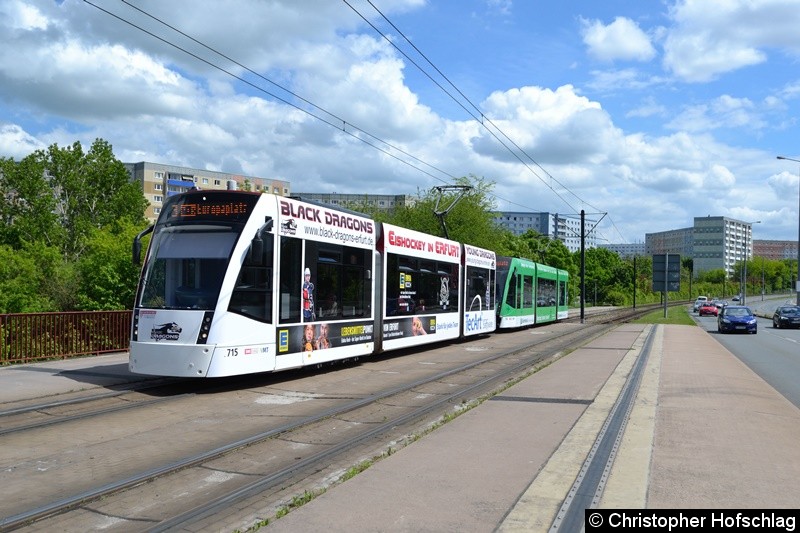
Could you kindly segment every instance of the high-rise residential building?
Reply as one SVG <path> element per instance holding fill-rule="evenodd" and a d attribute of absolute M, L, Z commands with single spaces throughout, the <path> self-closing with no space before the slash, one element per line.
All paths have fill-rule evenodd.
<path fill-rule="evenodd" d="M 752 255 L 753 242 L 752 235 L 752 223 L 742 221 L 721 216 L 694 217 L 693 240 L 693 275 L 696 276 L 700 273 L 708 270 L 723 269 L 729 276 L 733 273 L 735 264 L 753 256 Z"/>
<path fill-rule="evenodd" d="M 614 252 L 623 258 L 627 258 L 646 255 L 645 254 L 646 247 L 644 242 L 639 243 L 602 243 L 598 245 L 599 248 L 603 248 Z"/>
<path fill-rule="evenodd" d="M 294 192 L 291 196 L 304 200 L 314 201 L 334 206 L 346 208 L 354 206 L 366 205 L 372 207 L 383 210 L 390 210 L 396 207 L 413 205 L 415 198 L 408 195 L 386 195 L 355 193 L 320 193 Z"/>
<path fill-rule="evenodd" d="M 753 241 L 753 255 L 757 257 L 762 257 L 766 259 L 776 260 L 789 259 L 796 259 L 798 251 L 798 241 L 772 240 L 753 240 Z"/>
<path fill-rule="evenodd" d="M 757 256 L 773 259 L 796 258 L 797 248 L 797 241 L 759 241 L 753 239 L 753 223 L 722 216 L 694 217 L 693 227 L 645 234 L 645 253 L 649 255 L 657 254 L 674 253 L 693 259 L 693 276 L 697 276 L 702 272 L 721 269 L 729 276 L 733 274 L 735 266 L 741 261 Z"/>
<path fill-rule="evenodd" d="M 549 237 L 553 235 L 553 223 L 550 212 L 515 212 L 505 211 L 494 213 L 496 222 L 502 227 L 510 231 L 515 235 L 521 235 L 531 229 L 541 234 Z"/>
<path fill-rule="evenodd" d="M 155 221 L 160 213 L 163 202 L 167 197 L 186 191 L 194 187 L 201 189 L 230 189 L 235 183 L 235 189 L 268 192 L 287 197 L 290 193 L 290 182 L 282 180 L 270 179 L 171 165 L 147 162 L 124 163 L 133 180 L 141 183 L 144 196 L 150 202 L 144 216 L 151 221 Z"/>
<path fill-rule="evenodd" d="M 693 227 L 692 227 L 645 234 L 645 254 L 649 255 L 660 254 L 678 254 L 684 257 L 692 257 L 693 253 Z"/>
<path fill-rule="evenodd" d="M 495 221 L 502 227 L 507 229 L 516 235 L 520 235 L 531 229 L 546 237 L 559 240 L 572 252 L 580 251 L 581 245 L 581 223 L 580 218 L 547 212 L 520 212 L 503 211 L 495 213 Z M 584 243 L 585 249 L 597 247 L 597 239 L 595 234 L 592 230 L 597 221 L 584 219 L 584 226 L 585 236 Z"/>

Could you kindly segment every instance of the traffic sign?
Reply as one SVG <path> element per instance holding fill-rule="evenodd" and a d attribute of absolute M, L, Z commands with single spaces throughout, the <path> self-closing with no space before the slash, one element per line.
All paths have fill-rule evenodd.
<path fill-rule="evenodd" d="M 652 275 L 654 292 L 676 292 L 680 290 L 680 285 L 681 263 L 680 254 L 654 254 L 652 257 L 653 267 L 653 271 Z"/>

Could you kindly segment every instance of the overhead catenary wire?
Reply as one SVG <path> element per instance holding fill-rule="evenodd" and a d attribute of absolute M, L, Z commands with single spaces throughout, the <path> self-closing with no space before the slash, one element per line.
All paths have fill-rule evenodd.
<path fill-rule="evenodd" d="M 370 133 L 300 96 L 207 45 L 124 0 L 120 1 L 218 55 L 297 98 L 330 118 L 318 115 L 216 64 L 210 60 L 200 56 L 102 7 L 88 0 L 82 0 L 87 4 L 132 27 L 147 34 L 156 39 L 247 85 L 332 127 L 364 143 L 434 179 L 449 184 L 447 180 L 421 168 L 385 149 L 354 133 L 357 132 L 398 152 L 437 172 L 455 180 L 457 177 Z"/>
<path fill-rule="evenodd" d="M 535 176 L 550 189 L 567 205 L 574 210 L 576 209 L 566 200 L 502 141 L 497 136 L 487 125 L 490 125 L 515 148 L 543 172 L 552 180 L 580 202 L 604 215 L 608 214 L 581 198 L 558 180 L 510 137 L 498 126 L 449 79 L 386 15 L 370 0 L 366 0 L 369 5 L 433 68 L 463 99 L 480 117 L 468 110 L 463 103 L 456 98 L 398 46 L 346 0 L 341 0 L 347 5 L 400 53 L 405 57 L 419 70 L 490 133 Z M 618 234 L 622 234 L 609 216 L 609 221 Z"/>
<path fill-rule="evenodd" d="M 83 1 L 89 5 L 125 23 L 219 71 L 277 100 L 351 136 L 365 144 L 374 148 L 400 162 L 436 180 L 449 184 L 446 180 L 397 155 L 398 153 L 452 180 L 457 180 L 456 176 L 410 153 L 395 145 L 376 136 L 281 85 L 221 52 L 125 0 L 119 0 L 124 4 L 190 40 L 244 70 L 290 95 L 315 111 L 310 110 L 264 88 L 231 71 L 112 12 L 99 6 L 88 0 Z M 357 13 L 443 91 L 461 106 L 467 113 L 484 126 L 491 135 L 563 201 L 572 208 L 571 204 L 538 174 L 493 131 L 486 124 L 490 125 L 531 161 L 547 174 L 550 179 L 580 201 L 589 205 L 551 175 L 486 116 L 387 18 L 368 0 L 369 4 L 410 43 L 419 54 L 479 113 L 479 117 L 469 110 L 420 66 L 373 25 L 345 0 L 346 4 Z M 529 209 L 531 208 L 489 192 L 488 194 L 509 204 Z"/>
<path fill-rule="evenodd" d="M 87 4 L 176 49 L 226 74 L 269 96 L 343 132 L 411 167 L 443 183 L 450 184 L 447 180 L 426 171 L 353 133 L 355 131 L 372 139 L 455 181 L 457 177 L 390 143 L 374 135 L 275 82 L 227 55 L 195 38 L 176 27 L 125 0 L 119 0 L 133 9 L 228 61 L 259 78 L 283 91 L 324 114 L 320 116 L 272 92 L 260 87 L 236 74 L 214 63 L 208 59 L 200 56 L 128 20 L 121 16 L 99 6 L 89 0 L 82 0 Z M 489 193 L 494 197 L 527 209 L 531 208 Z"/>
<path fill-rule="evenodd" d="M 480 117 L 467 110 L 464 104 L 456 98 L 407 54 L 365 17 L 360 13 L 346 0 L 341 0 L 354 11 L 378 33 L 438 87 L 496 138 L 504 147 L 522 163 L 539 179 L 555 193 L 568 205 L 573 209 L 575 208 L 565 200 L 540 176 L 531 168 L 487 126 L 490 125 L 515 148 L 529 160 L 546 174 L 549 178 L 582 203 L 596 210 L 598 209 L 584 200 L 559 181 L 512 139 L 498 126 L 474 103 L 425 55 L 371 0 L 366 0 L 369 4 L 453 89 L 475 110 Z"/>
<path fill-rule="evenodd" d="M 486 128 L 488 132 L 522 164 L 567 205 L 572 209 L 576 209 L 565 199 L 527 164 L 520 156 L 506 145 L 495 132 L 486 125 L 486 120 L 496 129 L 500 131 L 475 105 L 471 103 L 455 85 L 448 81 L 458 92 L 465 99 L 469 102 L 472 107 L 478 111 L 480 118 L 471 111 L 436 80 L 412 58 L 399 47 L 386 35 L 379 29 L 365 16 L 355 8 L 346 0 L 341 0 L 351 9 L 421 72 L 464 110 L 469 115 L 479 123 Z M 375 9 L 392 27 L 396 29 L 405 40 L 427 60 L 442 77 L 446 78 L 437 67 L 430 62 L 424 54 L 417 49 L 403 33 L 376 8 L 372 2 L 369 2 Z M 507 202 L 514 203 L 508 200 L 495 195 L 495 197 L 502 199 Z M 580 200 L 578 197 L 569 191 L 574 196 Z"/>

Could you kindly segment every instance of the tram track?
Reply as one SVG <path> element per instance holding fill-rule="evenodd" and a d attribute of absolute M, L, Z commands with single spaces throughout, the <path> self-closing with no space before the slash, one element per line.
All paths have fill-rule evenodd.
<path fill-rule="evenodd" d="M 240 505 L 243 500 L 259 499 L 265 508 L 274 510 L 285 503 L 290 495 L 324 484 L 320 477 L 330 476 L 342 470 L 331 465 L 352 465 L 386 447 L 387 442 L 397 442 L 449 412 L 481 396 L 497 392 L 507 383 L 558 354 L 567 352 L 610 329 L 614 323 L 631 319 L 595 317 L 600 324 L 565 329 L 561 334 L 532 342 L 527 332 L 516 332 L 526 340 L 508 350 L 487 356 L 362 396 L 356 394 L 329 395 L 334 405 L 259 432 L 115 480 L 0 518 L 0 531 L 12 530 L 31 525 L 38 529 L 46 527 L 50 520 L 58 520 L 60 529 L 70 531 L 69 524 L 74 522 L 76 531 L 87 528 L 87 521 L 112 517 L 122 525 L 112 531 L 140 530 L 144 524 L 148 530 L 164 531 L 225 514 L 226 510 Z M 142 503 L 146 493 L 169 493 L 169 487 L 188 479 L 200 480 L 210 473 L 231 476 L 226 482 L 216 484 L 213 497 L 205 494 L 170 503 L 170 512 L 154 513 L 160 502 Z M 263 469 L 251 464 L 253 457 L 278 457 L 275 464 Z M 138 501 L 145 518 L 133 516 L 126 502 Z M 445 349 L 457 349 L 481 344 L 480 340 L 450 345 Z M 320 450 L 298 455 L 292 448 L 299 445 Z M 408 355 L 378 358 L 391 364 L 403 361 Z"/>
<path fill-rule="evenodd" d="M 166 378 L 157 380 L 149 379 L 128 384 L 123 387 L 115 386 L 115 390 L 97 394 L 95 389 L 53 397 L 37 398 L 12 405 L 0 406 L 0 436 L 38 429 L 50 426 L 83 420 L 112 413 L 145 407 L 189 397 L 202 393 L 207 393 L 224 389 L 218 381 L 205 381 Z"/>

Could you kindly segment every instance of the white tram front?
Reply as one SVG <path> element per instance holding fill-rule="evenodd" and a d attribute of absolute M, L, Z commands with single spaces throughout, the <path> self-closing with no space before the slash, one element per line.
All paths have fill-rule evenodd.
<path fill-rule="evenodd" d="M 212 377 L 280 370 L 372 353 L 374 349 L 373 305 L 376 228 L 373 220 L 273 195 L 234 191 L 193 191 L 168 198 L 152 231 L 151 241 L 143 266 L 133 317 L 129 367 L 135 373 L 192 377 Z"/>

